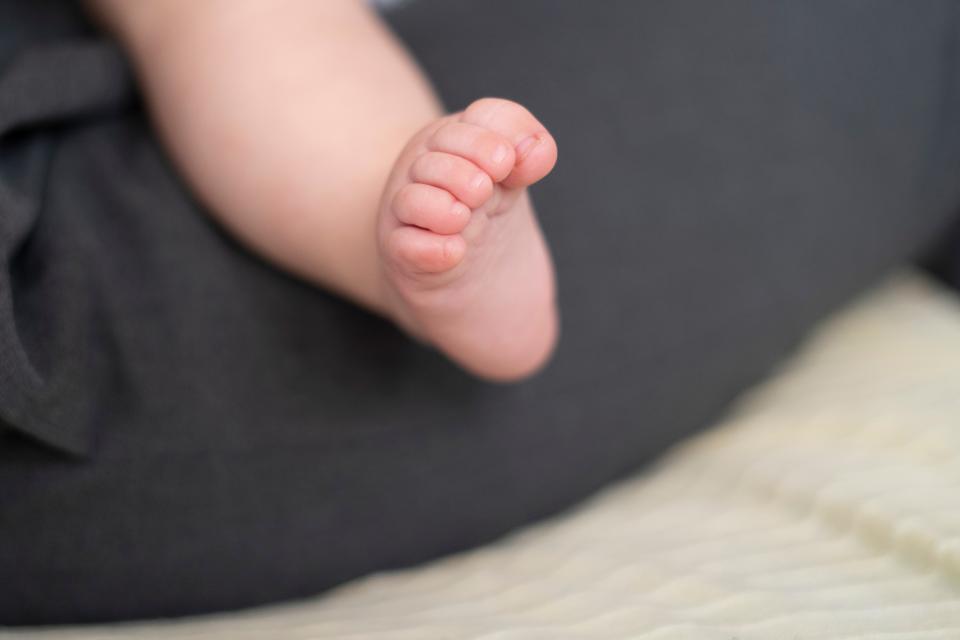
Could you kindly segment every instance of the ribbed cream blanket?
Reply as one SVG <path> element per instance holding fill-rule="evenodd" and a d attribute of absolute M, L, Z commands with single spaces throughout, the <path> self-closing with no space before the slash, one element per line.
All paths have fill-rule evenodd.
<path fill-rule="evenodd" d="M 49 631 L 0 630 L 0 637 L 33 640 L 154 639 L 477 639 L 491 640 L 636 639 L 801 640 L 853 638 L 934 640 L 960 639 L 960 302 L 918 276 L 903 274 L 827 323 L 777 375 L 743 399 L 724 423 L 674 451 L 655 469 L 605 491 L 573 511 L 484 547 L 410 570 L 370 576 L 311 601 L 241 613 L 185 621 Z"/>

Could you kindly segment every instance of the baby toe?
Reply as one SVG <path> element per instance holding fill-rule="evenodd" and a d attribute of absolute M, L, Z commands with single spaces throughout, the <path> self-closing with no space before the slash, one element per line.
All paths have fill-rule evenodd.
<path fill-rule="evenodd" d="M 441 235 L 413 226 L 402 226 L 391 231 L 386 244 L 387 253 L 394 263 L 411 275 L 440 273 L 451 269 L 461 262 L 466 252 L 466 243 L 460 235 Z"/>

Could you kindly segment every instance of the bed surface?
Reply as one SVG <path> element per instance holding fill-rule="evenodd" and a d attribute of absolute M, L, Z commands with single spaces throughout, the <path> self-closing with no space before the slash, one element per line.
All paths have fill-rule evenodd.
<path fill-rule="evenodd" d="M 720 425 L 674 450 L 656 467 L 604 491 L 574 510 L 506 537 L 494 544 L 419 567 L 362 578 L 314 600 L 238 613 L 171 622 L 65 629 L 0 629 L 0 638 L 32 640 L 155 639 L 455 639 L 490 640 L 637 639 L 802 640 L 851 638 L 936 640 L 960 639 L 960 302 L 917 274 L 899 275 L 827 322 L 774 377 L 744 397 Z"/>

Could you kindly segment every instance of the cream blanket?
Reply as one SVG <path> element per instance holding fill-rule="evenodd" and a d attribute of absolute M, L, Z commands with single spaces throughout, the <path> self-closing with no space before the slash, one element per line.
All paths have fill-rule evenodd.
<path fill-rule="evenodd" d="M 413 569 L 371 576 L 309 601 L 235 614 L 172 622 L 46 631 L 0 630 L 0 637 L 30 640 L 156 639 L 458 639 L 489 640 L 636 639 L 801 640 L 853 638 L 934 640 L 960 639 L 960 302 L 916 275 L 903 275 L 826 323 L 805 348 L 770 381 L 746 396 L 721 425 L 672 452 L 657 468 L 602 492 L 573 511 L 521 531 L 488 546 Z"/>

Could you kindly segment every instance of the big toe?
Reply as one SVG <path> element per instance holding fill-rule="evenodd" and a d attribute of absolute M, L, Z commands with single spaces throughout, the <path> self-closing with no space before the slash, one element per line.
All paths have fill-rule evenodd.
<path fill-rule="evenodd" d="M 514 145 L 516 159 L 513 169 L 501 184 L 508 188 L 516 188 L 528 186 L 540 180 L 548 174 L 556 164 L 558 152 L 556 142 L 544 125 L 523 106 L 510 100 L 495 98 L 483 98 L 472 103 L 462 114 L 461 121 L 488 128 L 506 138 Z"/>

